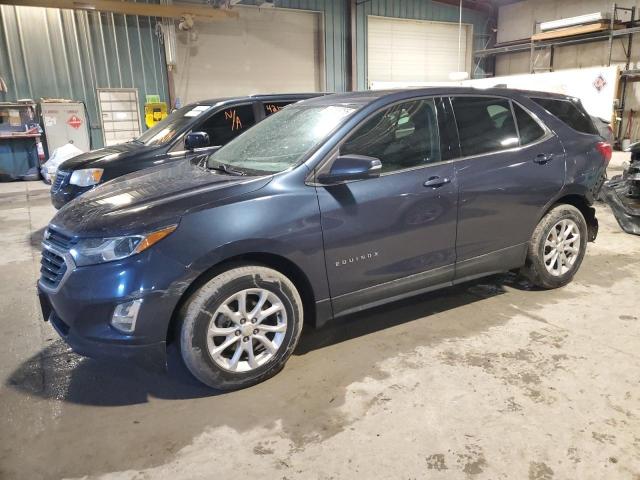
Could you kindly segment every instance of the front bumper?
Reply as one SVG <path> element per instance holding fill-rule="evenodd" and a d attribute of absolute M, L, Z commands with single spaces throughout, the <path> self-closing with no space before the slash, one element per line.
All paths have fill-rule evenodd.
<path fill-rule="evenodd" d="M 39 281 L 38 294 L 44 320 L 49 321 L 65 342 L 77 353 L 91 358 L 124 360 L 149 370 L 158 371 L 166 368 L 166 343 L 167 333 L 174 310 L 190 281 L 190 272 L 186 267 L 162 254 L 161 250 L 152 248 L 140 254 L 121 261 L 83 267 L 73 268 L 57 288 L 51 288 Z M 116 305 L 135 299 L 143 299 L 137 318 L 135 330 L 132 334 L 123 333 L 111 326 L 110 322 Z"/>
<path fill-rule="evenodd" d="M 134 364 L 146 370 L 156 372 L 165 372 L 167 363 L 166 358 L 166 342 L 162 341 L 152 344 L 139 345 L 133 344 L 129 345 L 113 343 L 106 343 L 85 338 L 79 335 L 74 331 L 52 310 L 45 318 L 67 344 L 71 347 L 73 351 L 83 356 L 101 360 L 118 360 Z M 46 294 L 39 292 L 41 304 L 46 303 Z"/>

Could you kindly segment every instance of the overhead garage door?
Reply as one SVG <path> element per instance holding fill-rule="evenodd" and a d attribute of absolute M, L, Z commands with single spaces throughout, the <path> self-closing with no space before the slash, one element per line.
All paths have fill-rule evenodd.
<path fill-rule="evenodd" d="M 461 47 L 461 64 L 458 68 L 458 25 L 453 23 L 398 19 L 385 17 L 368 16 L 368 78 L 369 84 L 374 81 L 448 81 L 450 72 L 462 70 L 469 72 L 470 64 L 470 52 L 471 26 L 463 24 Z"/>
<path fill-rule="evenodd" d="M 177 43 L 177 64 L 174 78 L 177 98 L 184 104 L 197 100 L 221 97 L 262 93 L 303 92 L 319 91 L 323 89 L 323 75 L 321 34 L 322 16 L 316 12 L 302 12 L 289 10 L 248 8 L 237 7 L 233 10 L 239 12 L 239 18 L 216 22 L 197 21 L 191 32 L 176 31 Z"/>

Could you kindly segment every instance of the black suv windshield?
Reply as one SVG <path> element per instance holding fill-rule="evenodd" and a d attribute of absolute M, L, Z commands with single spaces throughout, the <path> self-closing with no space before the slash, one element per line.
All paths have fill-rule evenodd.
<path fill-rule="evenodd" d="M 306 154 L 325 139 L 343 120 L 358 108 L 353 105 L 317 106 L 291 105 L 272 115 L 209 156 L 207 164 L 211 169 L 223 164 L 237 170 L 246 170 L 250 173 L 276 173 L 287 169 L 299 163 Z"/>
<path fill-rule="evenodd" d="M 152 127 L 134 140 L 134 142 L 143 144 L 147 146 L 154 146 L 166 143 L 174 139 L 177 134 L 181 131 L 197 117 L 201 115 L 212 107 L 209 105 L 188 105 L 177 110 L 172 113 L 166 118 Z"/>

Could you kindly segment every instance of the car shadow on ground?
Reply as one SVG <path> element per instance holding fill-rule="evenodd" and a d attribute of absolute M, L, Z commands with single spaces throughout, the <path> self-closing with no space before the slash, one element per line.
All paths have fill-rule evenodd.
<path fill-rule="evenodd" d="M 39 229 L 32 232 L 29 237 L 29 244 L 34 248 L 39 251 L 40 251 L 42 247 L 42 243 L 44 236 L 44 231 L 46 227 L 44 227 Z"/>
<path fill-rule="evenodd" d="M 173 345 L 168 348 L 168 370 L 166 374 L 143 371 L 128 364 L 83 358 L 71 351 L 51 328 L 47 341 L 49 345 L 20 365 L 7 380 L 6 386 L 25 394 L 77 404 L 100 406 L 116 406 L 146 403 L 150 396 L 170 400 L 210 397 L 225 393 L 205 387 L 192 377 L 180 359 L 179 353 Z M 534 288 L 511 274 L 498 275 L 410 298 L 348 316 L 330 323 L 319 329 L 306 328 L 294 355 L 302 356 L 316 350 L 420 319 L 427 320 L 432 315 L 507 293 L 506 287 L 530 290 Z"/>

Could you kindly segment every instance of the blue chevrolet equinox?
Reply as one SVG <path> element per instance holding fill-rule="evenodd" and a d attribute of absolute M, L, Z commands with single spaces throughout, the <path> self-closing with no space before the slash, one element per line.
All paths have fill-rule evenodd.
<path fill-rule="evenodd" d="M 595 239 L 598 226 L 591 204 L 602 183 L 612 148 L 600 137 L 580 102 L 567 96 L 511 90 L 441 87 L 403 91 L 371 91 L 319 97 L 287 106 L 212 154 L 140 171 L 112 180 L 65 205 L 52 220 L 44 235 L 39 295 L 44 316 L 75 351 L 86 356 L 127 359 L 150 368 L 165 364 L 167 343 L 175 342 L 188 369 L 203 383 L 217 389 L 237 389 L 265 380 L 281 370 L 300 339 L 303 324 L 319 326 L 329 320 L 384 303 L 499 272 L 517 270 L 535 286 L 552 289 L 569 283 L 582 263 L 588 242 Z"/>

